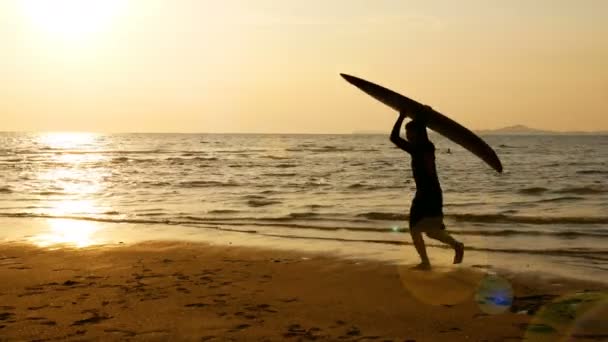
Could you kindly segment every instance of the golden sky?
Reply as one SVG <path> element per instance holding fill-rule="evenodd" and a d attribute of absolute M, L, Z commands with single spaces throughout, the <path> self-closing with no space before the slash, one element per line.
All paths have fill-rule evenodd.
<path fill-rule="evenodd" d="M 0 0 L 0 131 L 75 130 L 121 132 L 258 132 L 347 133 L 359 130 L 389 130 L 396 115 L 342 80 L 339 72 L 356 75 L 381 84 L 429 105 L 472 129 L 486 129 L 518 124 L 553 130 L 608 130 L 608 1 L 602 0 L 463 0 L 459 1 L 355 0 L 27 0 Z"/>

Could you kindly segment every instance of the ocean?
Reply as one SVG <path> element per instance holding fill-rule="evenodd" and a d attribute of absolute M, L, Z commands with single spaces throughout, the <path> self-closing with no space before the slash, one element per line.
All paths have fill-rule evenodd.
<path fill-rule="evenodd" d="M 390 250 L 396 260 L 403 249 L 413 250 L 407 230 L 407 216 L 415 188 L 411 174 L 409 156 L 392 145 L 386 135 L 131 134 L 56 133 L 0 133 L 0 239 L 7 241 L 34 241 L 36 236 L 11 232 L 13 222 L 28 220 L 63 220 L 117 224 L 115 230 L 120 231 L 121 224 L 129 224 L 130 229 L 141 230 L 144 239 L 146 230 L 158 225 L 171 237 L 188 238 L 182 232 L 215 230 L 240 235 L 249 240 L 306 249 L 316 246 L 340 250 L 348 248 L 377 257 Z M 505 173 L 499 174 L 462 148 L 437 135 L 430 135 L 436 147 L 438 173 L 443 188 L 445 221 L 449 231 L 466 244 L 468 254 L 477 259 L 464 259 L 483 267 L 518 259 L 529 266 L 531 260 L 565 269 L 573 275 L 608 281 L 608 136 L 582 135 L 489 135 L 483 137 L 496 151 L 503 163 Z M 431 256 L 439 244 L 427 238 Z"/>

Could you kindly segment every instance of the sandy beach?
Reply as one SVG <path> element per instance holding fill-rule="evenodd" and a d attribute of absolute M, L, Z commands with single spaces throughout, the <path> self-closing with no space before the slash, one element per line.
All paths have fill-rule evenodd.
<path fill-rule="evenodd" d="M 566 339 L 597 341 L 608 338 L 606 285 L 521 274 L 500 274 L 501 279 L 511 284 L 514 295 L 512 302 L 484 306 L 479 292 L 488 276 L 483 269 L 466 266 L 441 266 L 430 272 L 411 270 L 407 267 L 378 262 L 341 259 L 325 255 L 179 242 L 148 242 L 132 245 L 121 245 L 75 249 L 70 247 L 45 249 L 23 244 L 4 244 L 0 246 L 0 340 L 50 341 L 55 340 L 248 341 L 317 340 L 340 341 L 460 341 L 553 340 Z"/>

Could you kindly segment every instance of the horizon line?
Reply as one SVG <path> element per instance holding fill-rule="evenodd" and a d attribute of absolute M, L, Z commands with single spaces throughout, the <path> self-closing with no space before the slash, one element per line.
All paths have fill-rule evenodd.
<path fill-rule="evenodd" d="M 26 130 L 15 130 L 13 131 L 0 131 L 0 134 L 7 134 L 23 133 L 27 134 L 38 133 L 80 133 L 103 134 L 181 134 L 186 135 L 190 134 L 223 135 L 380 135 L 385 134 L 390 135 L 390 129 L 386 132 L 378 130 L 356 130 L 349 132 L 344 132 L 340 133 L 336 132 L 331 133 L 329 132 L 228 132 L 173 132 L 169 131 L 163 132 L 151 131 L 147 132 L 109 131 L 67 130 L 42 130 L 38 131 Z M 524 131 L 520 132 L 500 132 L 506 127 L 495 129 L 473 129 L 472 132 L 477 133 L 496 133 L 496 135 L 524 135 L 579 134 L 608 134 L 608 130 L 604 130 L 586 131 L 582 130 L 564 131 L 558 131 L 538 129 L 532 129 L 528 132 Z M 430 130 L 431 133 L 440 134 L 431 130 Z"/>

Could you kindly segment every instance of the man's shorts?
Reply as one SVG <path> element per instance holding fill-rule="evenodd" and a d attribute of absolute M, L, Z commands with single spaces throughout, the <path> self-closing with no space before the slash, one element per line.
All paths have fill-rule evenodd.
<path fill-rule="evenodd" d="M 421 219 L 414 225 L 412 229 L 422 232 L 426 232 L 440 230 L 444 230 L 445 226 L 443 222 L 443 216 L 435 216 L 431 217 L 425 217 Z"/>

